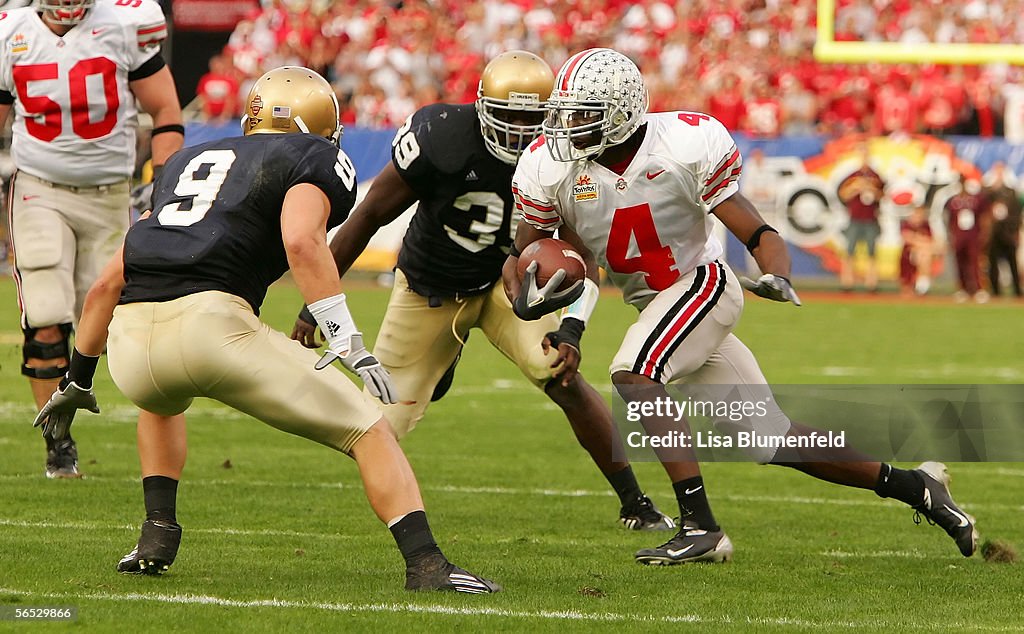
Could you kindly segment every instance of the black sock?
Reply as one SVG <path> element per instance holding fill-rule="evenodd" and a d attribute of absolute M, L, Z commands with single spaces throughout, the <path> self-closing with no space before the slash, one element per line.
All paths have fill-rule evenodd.
<path fill-rule="evenodd" d="M 673 483 L 673 488 L 676 495 L 680 510 L 680 523 L 689 520 L 697 523 L 699 528 L 709 531 L 716 531 L 720 528 L 715 520 L 706 496 L 706 492 L 702 477 L 699 476 Z"/>
<path fill-rule="evenodd" d="M 397 545 L 405 560 L 408 567 L 421 560 L 425 557 L 436 556 L 444 559 L 443 554 L 437 545 L 433 537 L 424 511 L 418 510 L 407 514 L 399 521 L 389 528 L 396 541 Z"/>
<path fill-rule="evenodd" d="M 162 520 L 176 523 L 176 496 L 178 480 L 163 476 L 148 476 L 143 479 L 144 496 L 147 520 Z"/>
<path fill-rule="evenodd" d="M 632 469 L 630 465 L 619 471 L 605 476 L 618 496 L 621 504 L 624 506 L 634 501 L 643 495 Z"/>
<path fill-rule="evenodd" d="M 874 490 L 878 496 L 885 498 L 891 498 L 899 500 L 913 507 L 923 504 L 924 494 L 924 482 L 922 476 L 914 470 L 906 470 L 897 468 L 887 463 L 882 463 L 877 483 Z"/>

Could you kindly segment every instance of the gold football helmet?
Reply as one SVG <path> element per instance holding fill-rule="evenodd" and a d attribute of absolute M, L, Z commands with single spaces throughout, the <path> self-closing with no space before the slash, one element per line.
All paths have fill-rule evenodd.
<path fill-rule="evenodd" d="M 334 90 L 326 80 L 313 70 L 297 66 L 283 66 L 266 72 L 254 83 L 247 97 L 241 123 L 244 135 L 266 133 L 310 133 L 328 138 L 337 143 L 342 135 L 342 127 L 339 121 L 340 108 Z"/>
<path fill-rule="evenodd" d="M 513 50 L 501 54 L 492 59 L 484 69 L 479 85 L 476 107 L 481 130 L 487 149 L 498 159 L 510 164 L 515 164 L 519 156 L 540 133 L 545 111 L 545 103 L 553 89 L 554 75 L 548 64 L 535 54 L 520 50 Z"/>

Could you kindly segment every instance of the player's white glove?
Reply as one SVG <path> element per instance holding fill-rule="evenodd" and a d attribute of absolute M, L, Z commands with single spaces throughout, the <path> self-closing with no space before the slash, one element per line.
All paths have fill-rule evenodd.
<path fill-rule="evenodd" d="M 65 377 L 35 418 L 33 426 L 37 427 L 42 426 L 42 433 L 44 437 L 49 436 L 56 441 L 66 438 L 76 413 L 80 409 L 85 409 L 98 414 L 100 410 L 92 388 L 85 389 Z"/>
<path fill-rule="evenodd" d="M 740 277 L 739 281 L 744 288 L 759 296 L 778 302 L 792 302 L 797 306 L 801 306 L 801 301 L 787 278 L 772 274 L 763 274 L 756 282 L 746 277 Z"/>
<path fill-rule="evenodd" d="M 132 208 L 143 212 L 148 210 L 152 210 L 152 199 L 154 184 L 153 180 L 151 182 L 135 187 L 130 194 L 130 204 Z"/>
<path fill-rule="evenodd" d="M 567 274 L 564 269 L 558 269 L 543 287 L 538 288 L 536 281 L 537 262 L 533 261 L 527 266 L 523 278 L 519 296 L 515 298 L 513 305 L 515 314 L 521 319 L 531 321 L 569 305 L 576 301 L 582 294 L 584 290 L 584 279 L 580 280 L 568 288 L 561 291 L 557 290 Z"/>
<path fill-rule="evenodd" d="M 361 378 L 371 395 L 379 399 L 385 404 L 393 404 L 398 402 L 397 392 L 386 369 L 379 362 L 365 347 L 361 332 L 350 335 L 348 351 L 343 354 L 330 349 L 326 351 L 316 365 L 314 369 L 321 370 L 337 360 L 347 369 Z"/>

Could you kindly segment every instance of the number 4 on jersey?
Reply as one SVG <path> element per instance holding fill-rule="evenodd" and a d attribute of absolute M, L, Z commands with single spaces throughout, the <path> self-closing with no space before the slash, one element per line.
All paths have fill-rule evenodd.
<path fill-rule="evenodd" d="M 711 116 L 702 113 L 686 112 L 682 112 L 678 114 L 678 119 L 686 123 L 691 126 L 699 126 L 702 121 L 709 121 Z"/>
<path fill-rule="evenodd" d="M 640 205 L 616 209 L 613 216 L 608 239 L 606 254 L 609 267 L 617 273 L 630 274 L 640 272 L 644 273 L 646 283 L 652 290 L 659 291 L 666 289 L 678 279 L 679 275 L 671 248 L 662 244 L 657 232 L 649 204 L 645 203 Z M 629 256 L 630 243 L 635 243 L 637 255 Z"/>

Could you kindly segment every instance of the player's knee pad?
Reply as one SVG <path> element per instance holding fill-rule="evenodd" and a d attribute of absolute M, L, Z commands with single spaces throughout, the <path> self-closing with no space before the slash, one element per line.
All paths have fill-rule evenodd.
<path fill-rule="evenodd" d="M 15 247 L 17 251 L 16 264 L 18 269 L 23 275 L 35 272 L 42 273 L 55 270 L 61 263 L 63 257 L 65 234 L 69 229 L 63 226 L 62 230 L 46 231 L 46 240 L 38 239 L 33 239 L 31 243 L 26 245 L 16 244 Z"/>
<path fill-rule="evenodd" d="M 69 339 L 73 328 L 71 323 L 58 324 L 62 337 L 61 341 L 50 343 L 41 342 L 35 339 L 38 328 L 23 328 L 24 337 L 22 374 L 31 378 L 40 379 L 53 379 L 63 377 L 67 370 L 70 360 L 70 348 Z M 29 359 L 46 360 L 53 360 L 58 359 L 64 361 L 54 366 L 36 368 L 28 365 Z"/>

